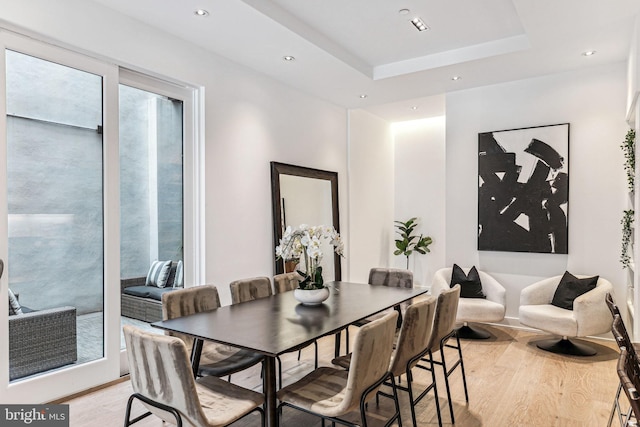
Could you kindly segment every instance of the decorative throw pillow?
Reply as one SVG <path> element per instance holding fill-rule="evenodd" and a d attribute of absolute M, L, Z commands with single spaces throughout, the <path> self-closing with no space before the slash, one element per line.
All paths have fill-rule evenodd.
<path fill-rule="evenodd" d="M 152 264 L 147 276 L 145 284 L 147 286 L 155 286 L 159 288 L 163 288 L 166 287 L 169 277 L 171 266 L 171 259 L 166 261 L 154 261 Z"/>
<path fill-rule="evenodd" d="M 23 314 L 22 309 L 18 300 L 14 293 L 9 289 L 8 288 L 9 302 L 9 315 L 18 315 Z"/>
<path fill-rule="evenodd" d="M 580 279 L 566 271 L 563 276 L 554 294 L 551 304 L 555 306 L 569 310 L 573 310 L 573 305 L 575 298 L 595 288 L 598 280 L 600 276 L 596 276 Z"/>
<path fill-rule="evenodd" d="M 179 260 L 177 264 L 176 269 L 175 276 L 173 284 L 173 288 L 180 288 L 184 287 L 183 281 L 184 279 L 183 264 L 182 260 Z"/>
<path fill-rule="evenodd" d="M 486 298 L 486 296 L 483 292 L 482 286 L 479 274 L 475 266 L 472 267 L 467 275 L 457 264 L 454 264 L 451 278 L 450 287 L 460 284 L 461 289 L 460 292 L 460 297 L 465 298 Z"/>

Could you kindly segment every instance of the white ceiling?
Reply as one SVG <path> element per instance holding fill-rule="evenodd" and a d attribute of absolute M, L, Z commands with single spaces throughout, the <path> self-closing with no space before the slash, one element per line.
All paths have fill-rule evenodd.
<path fill-rule="evenodd" d="M 437 115 L 439 110 L 431 104 L 443 105 L 441 97 L 435 96 L 446 92 L 627 60 L 635 16 L 640 12 L 640 0 L 282 0 L 93 0 L 241 64 L 259 71 L 300 90 L 348 108 L 367 108 L 392 122 Z M 431 28 L 420 33 L 410 22 L 417 15 Z M 210 16 L 200 18 L 193 13 L 197 9 L 206 9 Z M 597 54 L 589 57 L 581 56 L 586 50 L 596 50 Z M 286 55 L 295 56 L 295 61 L 287 62 L 282 59 Z M 409 9 L 409 14 L 399 14 L 400 9 Z M 452 76 L 460 76 L 461 80 L 453 81 Z"/>

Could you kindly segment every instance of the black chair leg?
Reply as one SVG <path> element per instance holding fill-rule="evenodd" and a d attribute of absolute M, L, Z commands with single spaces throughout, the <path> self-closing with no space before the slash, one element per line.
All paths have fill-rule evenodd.
<path fill-rule="evenodd" d="M 468 404 L 469 400 L 468 391 L 466 379 L 466 375 L 461 347 L 459 339 L 457 335 L 456 334 L 456 339 L 458 351 L 459 358 L 464 389 L 466 403 L 467 402 Z"/>
<path fill-rule="evenodd" d="M 182 419 L 179 412 L 174 408 L 160 403 L 152 400 L 138 393 L 135 393 L 130 396 L 127 404 L 125 416 L 124 427 L 128 427 L 149 416 L 153 414 L 151 412 L 147 412 L 137 417 L 130 421 L 131 409 L 132 403 L 134 399 L 138 399 L 145 403 L 170 413 L 173 414 L 176 419 L 176 427 L 182 427 Z"/>

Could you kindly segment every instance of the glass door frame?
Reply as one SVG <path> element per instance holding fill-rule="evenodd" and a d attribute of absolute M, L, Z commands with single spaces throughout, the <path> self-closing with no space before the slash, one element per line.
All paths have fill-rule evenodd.
<path fill-rule="evenodd" d="M 119 115 L 118 96 L 120 82 L 157 92 L 160 82 L 176 90 L 172 97 L 184 100 L 184 153 L 183 165 L 184 195 L 184 230 L 185 286 L 204 283 L 204 236 L 204 130 L 199 112 L 203 110 L 203 89 L 176 85 L 122 69 L 115 64 L 43 42 L 0 28 L 0 129 L 6 129 L 6 73 L 5 50 L 12 50 L 91 73 L 103 77 L 103 196 L 104 276 L 103 290 L 104 328 L 104 357 L 81 365 L 67 367 L 13 382 L 9 381 L 8 318 L 7 303 L 0 310 L 0 401 L 4 404 L 50 402 L 115 380 L 128 370 L 125 352 L 120 350 L 120 246 L 119 129 L 118 125 Z M 8 237 L 7 150 L 7 131 L 0 133 L 0 160 L 0 186 L 0 237 L 0 259 L 8 259 Z M 0 300 L 8 301 L 8 272 L 12 266 L 5 264 L 5 271 L 0 280 Z"/>
<path fill-rule="evenodd" d="M 169 82 L 127 69 L 121 68 L 119 83 L 125 85 L 178 100 L 183 101 L 183 233 L 184 281 L 185 287 L 205 283 L 205 264 L 199 260 L 204 260 L 204 196 L 204 148 L 202 144 L 202 130 L 198 125 L 196 110 L 199 111 L 200 91 L 184 86 Z M 121 352 L 121 375 L 128 374 L 128 362 L 125 348 Z"/>

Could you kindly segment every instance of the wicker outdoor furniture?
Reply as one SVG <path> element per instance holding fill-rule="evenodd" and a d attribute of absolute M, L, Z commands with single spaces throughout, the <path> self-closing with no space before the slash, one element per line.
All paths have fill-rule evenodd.
<path fill-rule="evenodd" d="M 67 306 L 28 312 L 18 315 L 9 316 L 9 351 L 10 381 L 20 378 L 42 372 L 76 362 L 77 358 L 76 308 Z"/>

